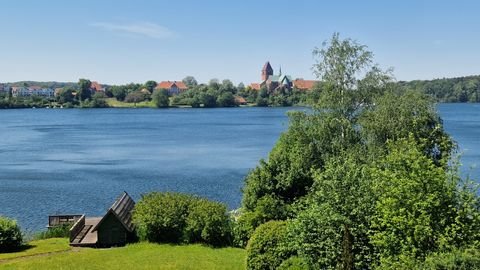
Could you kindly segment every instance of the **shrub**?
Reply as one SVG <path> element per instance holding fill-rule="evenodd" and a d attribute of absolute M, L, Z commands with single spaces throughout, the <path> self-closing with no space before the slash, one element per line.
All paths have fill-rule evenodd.
<path fill-rule="evenodd" d="M 273 220 L 284 220 L 290 215 L 289 211 L 289 207 L 282 201 L 270 195 L 266 195 L 257 200 L 257 204 L 254 211 L 246 211 L 241 214 L 236 223 L 234 229 L 234 245 L 240 247 L 245 247 L 249 238 L 250 238 L 256 228 L 260 225 L 268 221 Z"/>
<path fill-rule="evenodd" d="M 149 98 L 149 94 L 141 91 L 133 91 L 135 92 L 131 92 L 125 97 L 124 101 L 128 103 L 136 103 L 144 101 L 148 99 Z"/>
<path fill-rule="evenodd" d="M 278 270 L 307 270 L 311 269 L 307 262 L 304 258 L 296 256 L 293 256 L 288 259 L 284 261 L 283 262 L 279 267 Z"/>
<path fill-rule="evenodd" d="M 257 222 L 256 214 L 253 212 L 245 212 L 238 218 L 234 224 L 233 229 L 233 243 L 235 247 L 245 248 L 249 239 L 258 225 L 255 225 Z"/>
<path fill-rule="evenodd" d="M 151 242 L 170 242 L 177 243 L 181 241 L 186 222 L 186 218 L 188 214 L 189 207 L 193 198 L 191 195 L 188 195 L 176 193 L 164 193 L 155 192 L 142 196 L 141 200 L 136 204 L 133 216 L 134 223 L 136 224 L 138 236 L 142 240 L 147 240 Z"/>
<path fill-rule="evenodd" d="M 14 250 L 19 247 L 22 243 L 22 235 L 19 227 L 16 221 L 4 217 L 0 217 L 0 252 L 10 251 Z"/>
<path fill-rule="evenodd" d="M 153 102 L 157 108 L 161 108 L 168 107 L 169 105 L 169 95 L 167 90 L 163 89 L 158 89 L 153 92 L 152 97 Z"/>
<path fill-rule="evenodd" d="M 136 206 L 133 215 L 133 220 L 137 227 L 137 232 L 140 239 L 152 242 L 181 243 L 179 242 L 191 243 L 195 243 L 199 242 L 215 246 L 223 246 L 231 243 L 231 222 L 226 210 L 226 206 L 220 203 L 214 202 L 191 195 L 176 193 L 164 193 L 154 192 L 143 196 Z"/>
<path fill-rule="evenodd" d="M 257 228 L 248 242 L 247 247 L 247 269 L 276 269 L 281 265 L 283 261 L 290 257 L 292 252 L 287 247 L 288 240 L 287 237 L 287 221 L 270 221 L 261 225 Z"/>
<path fill-rule="evenodd" d="M 215 246 L 225 246 L 231 244 L 231 225 L 230 218 L 227 214 L 226 206 L 220 203 L 209 201 L 205 199 L 198 199 L 193 201 L 189 210 L 189 214 L 187 218 L 185 232 L 186 241 L 191 243 L 200 242 Z"/>
<path fill-rule="evenodd" d="M 429 270 L 440 269 L 459 270 L 476 269 L 480 269 L 480 250 L 474 249 L 468 249 L 466 250 L 456 250 L 448 253 L 444 253 L 434 254 L 427 257 L 423 266 L 421 269 Z"/>
<path fill-rule="evenodd" d="M 41 232 L 37 233 L 34 237 L 35 240 L 54 238 L 64 238 L 69 237 L 70 233 L 70 228 L 71 228 L 73 224 L 71 223 L 67 223 L 69 224 L 64 224 L 50 228 L 46 231 Z"/>

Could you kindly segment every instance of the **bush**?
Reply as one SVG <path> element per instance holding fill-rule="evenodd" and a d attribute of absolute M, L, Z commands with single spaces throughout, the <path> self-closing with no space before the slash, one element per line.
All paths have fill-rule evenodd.
<path fill-rule="evenodd" d="M 247 269 L 277 269 L 282 263 L 285 260 L 292 255 L 287 246 L 288 242 L 287 233 L 287 221 L 270 221 L 261 225 L 257 228 L 248 242 L 247 247 Z"/>
<path fill-rule="evenodd" d="M 427 257 L 425 261 L 424 265 L 421 269 L 429 270 L 440 269 L 459 270 L 476 269 L 480 269 L 480 250 L 474 249 L 469 249 L 465 250 L 456 250 L 448 253 L 444 253 L 434 254 Z"/>
<path fill-rule="evenodd" d="M 190 243 L 200 242 L 215 246 L 225 246 L 231 244 L 231 225 L 230 218 L 227 214 L 226 206 L 220 203 L 209 201 L 205 199 L 198 199 L 193 201 L 189 210 L 189 214 L 187 218 L 185 231 L 186 241 Z"/>
<path fill-rule="evenodd" d="M 161 108 L 168 107 L 169 105 L 169 98 L 168 91 L 164 89 L 157 89 L 159 90 L 155 90 L 152 95 L 152 99 L 154 103 L 157 108 Z"/>
<path fill-rule="evenodd" d="M 71 228 L 73 224 L 71 223 L 67 223 L 69 224 L 64 224 L 50 228 L 46 231 L 41 232 L 37 233 L 34 237 L 35 240 L 54 238 L 65 238 L 70 236 L 70 228 Z"/>
<path fill-rule="evenodd" d="M 182 241 L 183 232 L 185 227 L 188 214 L 189 207 L 193 198 L 191 195 L 188 195 L 176 193 L 165 193 L 153 192 L 143 196 L 142 199 L 136 204 L 133 216 L 134 223 L 136 224 L 138 236 L 142 240 L 147 240 L 151 242 L 164 242 L 177 243 Z"/>
<path fill-rule="evenodd" d="M 149 94 L 141 91 L 133 91 L 135 92 L 131 92 L 125 97 L 124 101 L 128 103 L 138 103 L 149 99 Z"/>
<path fill-rule="evenodd" d="M 195 196 L 177 193 L 164 193 L 154 192 L 143 196 L 141 200 L 136 204 L 133 216 L 133 220 L 137 227 L 137 232 L 140 239 L 152 242 L 175 243 L 195 243 L 199 242 L 215 246 L 221 246 L 230 244 L 231 240 L 231 224 L 225 205 L 200 198 Z"/>
<path fill-rule="evenodd" d="M 19 227 L 16 221 L 4 217 L 0 217 L 0 252 L 5 252 L 12 251 L 21 246 L 22 242 L 22 235 Z"/>
<path fill-rule="evenodd" d="M 311 269 L 308 264 L 306 260 L 304 258 L 296 256 L 293 256 L 286 260 L 279 266 L 278 270 L 307 270 Z"/>
<path fill-rule="evenodd" d="M 260 225 L 268 221 L 275 220 L 284 220 L 291 216 L 291 212 L 290 207 L 281 200 L 271 195 L 265 195 L 257 200 L 254 211 L 248 211 L 243 208 L 243 212 L 238 219 L 234 228 L 234 245 L 238 247 L 245 247 L 249 238 L 250 238 L 256 228 Z"/>
<path fill-rule="evenodd" d="M 257 218 L 256 213 L 252 212 L 245 212 L 238 218 L 234 224 L 233 229 L 233 245 L 241 248 L 245 248 L 250 238 L 254 231 L 257 226 Z"/>
<path fill-rule="evenodd" d="M 230 92 L 224 92 L 218 96 L 216 102 L 218 107 L 231 107 L 235 106 L 235 99 L 232 93 Z"/>

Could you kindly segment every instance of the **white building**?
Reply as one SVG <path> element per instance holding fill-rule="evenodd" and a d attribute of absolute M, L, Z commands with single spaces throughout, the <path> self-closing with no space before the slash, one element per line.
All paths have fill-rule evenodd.
<path fill-rule="evenodd" d="M 48 88 L 44 88 L 36 86 L 31 86 L 33 87 L 12 87 L 12 96 L 15 97 L 21 97 L 38 96 L 48 98 L 53 98 L 55 93 L 54 89 Z"/>
<path fill-rule="evenodd" d="M 8 85 L 4 84 L 0 84 L 0 92 L 6 92 L 8 93 L 10 89 L 10 87 Z"/>

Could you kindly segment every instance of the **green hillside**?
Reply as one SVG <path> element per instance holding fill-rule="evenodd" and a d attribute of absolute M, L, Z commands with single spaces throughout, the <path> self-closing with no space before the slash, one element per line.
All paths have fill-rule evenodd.
<path fill-rule="evenodd" d="M 147 243 L 132 244 L 125 247 L 105 249 L 70 249 L 67 239 L 49 239 L 31 242 L 27 249 L 14 253 L 0 254 L 0 269 L 245 269 L 245 250 L 236 248 L 211 248 L 200 245 L 163 245 Z"/>

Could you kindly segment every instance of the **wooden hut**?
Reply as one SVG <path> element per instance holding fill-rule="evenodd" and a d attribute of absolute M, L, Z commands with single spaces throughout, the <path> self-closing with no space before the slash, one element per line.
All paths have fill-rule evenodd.
<path fill-rule="evenodd" d="M 83 215 L 71 214 L 63 214 L 61 215 L 50 215 L 48 219 L 48 223 L 47 228 L 49 229 L 57 227 L 66 226 L 70 226 L 79 220 L 82 216 Z"/>
<path fill-rule="evenodd" d="M 132 211 L 135 205 L 135 203 L 131 197 L 125 192 L 114 202 L 103 217 L 98 217 L 86 218 L 84 214 L 72 227 L 70 230 L 70 246 L 102 247 L 121 246 L 126 244 L 134 238 L 134 226 L 132 222 Z"/>

